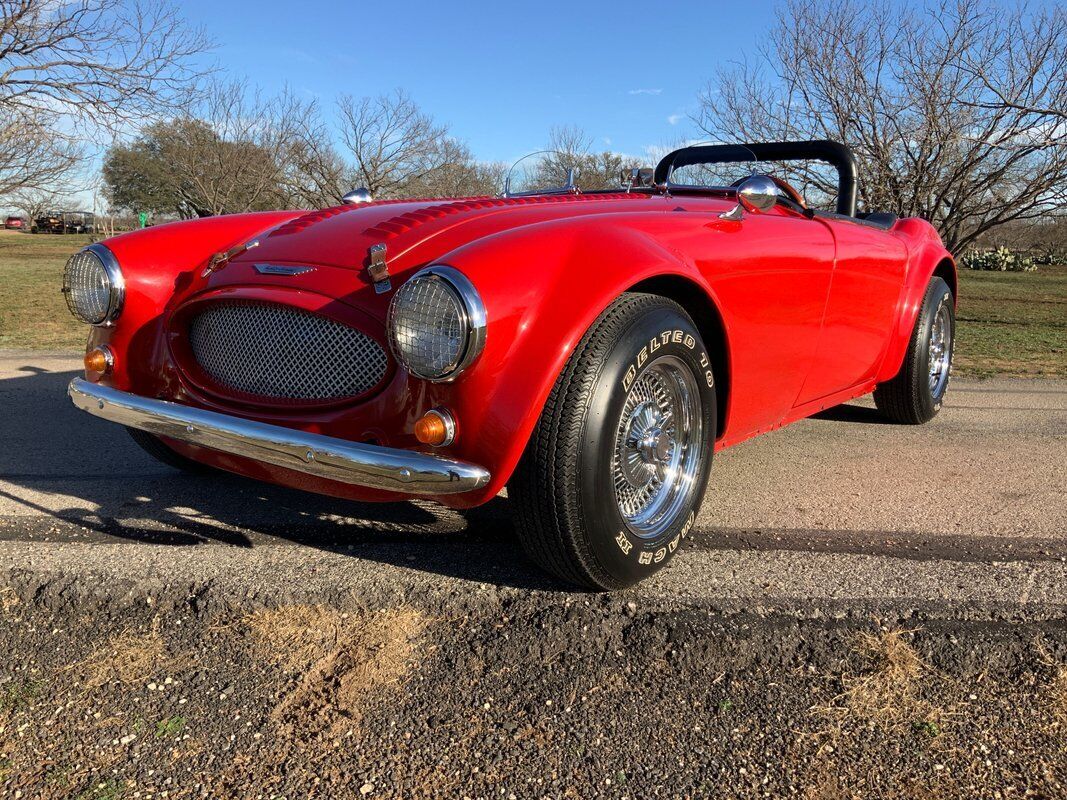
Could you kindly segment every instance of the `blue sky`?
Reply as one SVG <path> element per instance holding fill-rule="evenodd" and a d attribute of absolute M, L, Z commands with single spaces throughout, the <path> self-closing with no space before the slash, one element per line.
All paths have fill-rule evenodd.
<path fill-rule="evenodd" d="M 453 136 L 466 142 L 480 159 L 508 161 L 543 146 L 553 125 L 580 125 L 599 148 L 640 155 L 650 146 L 670 145 L 695 133 L 686 115 L 694 110 L 697 93 L 720 64 L 735 58 L 773 24 L 773 4 L 767 0 L 738 4 L 723 2 L 561 2 L 433 3 L 295 2 L 291 0 L 187 0 L 182 6 L 189 21 L 203 25 L 219 45 L 214 55 L 223 69 L 271 93 L 285 86 L 319 97 L 326 108 L 341 91 L 361 96 L 402 88 L 439 121 L 450 125 Z"/>

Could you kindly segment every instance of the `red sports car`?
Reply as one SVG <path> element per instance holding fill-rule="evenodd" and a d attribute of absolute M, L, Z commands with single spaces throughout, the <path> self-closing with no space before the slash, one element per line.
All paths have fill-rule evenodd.
<path fill-rule="evenodd" d="M 7 217 L 4 225 L 5 229 L 14 230 L 21 230 L 26 227 L 25 220 L 21 217 L 12 215 Z"/>
<path fill-rule="evenodd" d="M 635 170 L 620 190 L 580 192 L 571 182 L 552 190 L 463 200 L 371 200 L 365 190 L 354 191 L 345 205 L 318 210 L 234 215 L 158 226 L 91 245 L 69 259 L 63 284 L 71 312 L 91 326 L 83 379 L 74 379 L 68 392 L 78 408 L 125 426 L 148 452 L 179 469 L 205 465 L 309 491 L 368 501 L 429 498 L 459 509 L 485 503 L 508 486 L 518 532 L 532 560 L 567 582 L 599 589 L 625 588 L 665 566 L 688 533 L 705 494 L 713 452 L 873 391 L 878 409 L 897 422 L 922 424 L 938 413 L 949 382 L 957 272 L 936 231 L 923 220 L 856 212 L 856 163 L 849 149 L 829 141 L 686 147 L 670 154 L 653 170 Z M 766 165 L 796 159 L 825 161 L 836 168 L 836 211 L 817 211 Z M 726 163 L 741 163 L 748 175 L 730 186 L 707 180 Z"/>

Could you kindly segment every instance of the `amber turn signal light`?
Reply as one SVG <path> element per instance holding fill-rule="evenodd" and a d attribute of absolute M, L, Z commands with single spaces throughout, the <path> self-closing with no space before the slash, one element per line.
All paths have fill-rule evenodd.
<path fill-rule="evenodd" d="M 100 346 L 90 350 L 85 354 L 84 361 L 84 366 L 86 371 L 95 373 L 104 374 L 110 372 L 114 364 L 114 358 L 110 349 L 105 346 Z"/>
<path fill-rule="evenodd" d="M 415 424 L 414 431 L 415 437 L 420 443 L 437 447 L 449 445 L 455 440 L 455 422 L 451 414 L 446 409 L 432 409 L 424 414 Z"/>

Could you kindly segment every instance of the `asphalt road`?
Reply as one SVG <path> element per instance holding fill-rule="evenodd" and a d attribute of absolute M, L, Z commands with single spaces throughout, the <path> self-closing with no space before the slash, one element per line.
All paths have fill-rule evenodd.
<path fill-rule="evenodd" d="M 881 608 L 943 610 L 971 617 L 1008 613 L 1058 617 L 1067 601 L 1067 381 L 956 380 L 942 414 L 929 426 L 905 427 L 881 423 L 866 399 L 718 454 L 711 488 L 689 544 L 670 569 L 638 588 L 633 596 L 667 604 L 696 604 L 725 609 L 789 609 L 818 614 Z M 313 496 L 226 476 L 192 477 L 155 463 L 113 426 L 75 411 L 64 394 L 79 364 L 72 358 L 6 351 L 0 355 L 0 396 L 6 424 L 0 456 L 0 579 L 18 574 L 24 582 L 79 574 L 152 592 L 212 584 L 231 596 L 310 600 L 373 587 L 382 598 L 419 592 L 455 605 L 485 592 L 560 590 L 525 562 L 514 540 L 506 497 L 464 515 L 426 503 L 367 505 Z"/>

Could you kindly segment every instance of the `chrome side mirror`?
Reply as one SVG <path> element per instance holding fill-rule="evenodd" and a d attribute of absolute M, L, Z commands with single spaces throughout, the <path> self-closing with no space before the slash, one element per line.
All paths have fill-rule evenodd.
<path fill-rule="evenodd" d="M 741 182 L 737 187 L 736 192 L 738 203 L 733 209 L 720 215 L 722 219 L 737 220 L 742 219 L 742 211 L 747 211 L 751 213 L 764 213 L 773 208 L 779 195 L 778 187 L 772 179 L 765 175 L 753 175 Z"/>
<path fill-rule="evenodd" d="M 763 213 L 773 208 L 779 195 L 778 187 L 770 177 L 763 175 L 753 175 L 742 182 L 737 189 L 738 202 L 748 211 Z"/>

